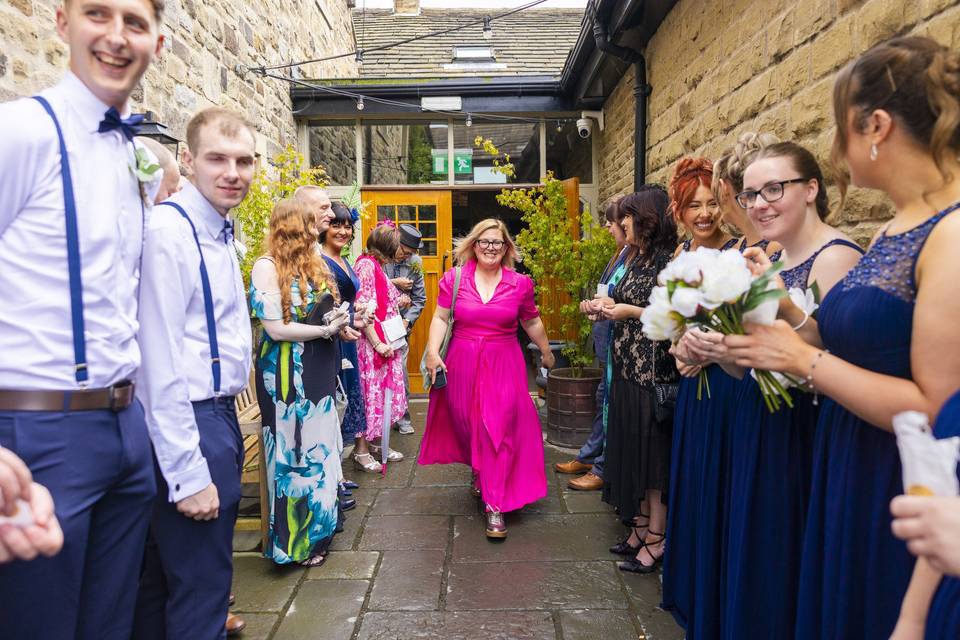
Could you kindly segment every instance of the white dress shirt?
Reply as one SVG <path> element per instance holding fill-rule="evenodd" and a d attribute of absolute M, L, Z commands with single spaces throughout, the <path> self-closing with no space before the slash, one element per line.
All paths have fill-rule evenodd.
<path fill-rule="evenodd" d="M 0 307 L 0 389 L 76 389 L 64 208 L 59 145 L 53 121 L 36 100 L 24 98 L 0 105 L 0 286 L 5 302 Z M 132 170 L 134 149 L 119 131 L 96 132 L 108 108 L 75 75 L 68 73 L 58 85 L 42 92 L 56 113 L 65 139 L 76 201 L 83 294 L 86 350 L 90 388 L 102 388 L 134 376 L 141 360 L 137 342 L 137 288 L 144 216 L 137 179 Z"/>
<path fill-rule="evenodd" d="M 153 209 L 144 247 L 140 316 L 140 341 L 145 363 L 138 380 L 137 392 L 146 409 L 148 427 L 160 468 L 169 487 L 168 500 L 175 502 L 192 495 L 206 487 L 211 480 L 206 461 L 199 448 L 199 436 L 191 402 L 214 398 L 211 353 L 200 273 L 200 257 L 190 225 L 175 208 L 158 203 Z M 221 395 L 235 395 L 247 387 L 252 357 L 252 339 L 249 314 L 236 250 L 233 242 L 224 242 L 224 219 L 191 183 L 186 183 L 181 191 L 168 199 L 183 208 L 196 228 L 210 282 L 221 367 Z"/>

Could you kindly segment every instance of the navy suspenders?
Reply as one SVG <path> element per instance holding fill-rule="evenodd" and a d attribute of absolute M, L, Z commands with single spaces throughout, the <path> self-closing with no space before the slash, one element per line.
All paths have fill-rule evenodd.
<path fill-rule="evenodd" d="M 195 226 L 183 208 L 174 202 L 166 201 L 158 205 L 167 205 L 177 210 L 190 226 L 197 246 L 200 260 L 200 273 L 204 303 L 208 336 L 211 355 L 211 365 L 213 377 L 213 388 L 215 397 L 221 396 L 221 370 L 219 352 L 212 297 L 212 291 L 208 274 L 198 236 Z"/>
<path fill-rule="evenodd" d="M 58 120 L 48 101 L 40 96 L 34 96 L 53 121 L 58 136 L 65 212 L 67 257 L 75 363 L 75 379 L 81 387 L 87 386 L 89 375 L 86 359 L 85 345 L 80 253 L 78 231 L 77 214 L 70 169 L 64 137 Z"/>

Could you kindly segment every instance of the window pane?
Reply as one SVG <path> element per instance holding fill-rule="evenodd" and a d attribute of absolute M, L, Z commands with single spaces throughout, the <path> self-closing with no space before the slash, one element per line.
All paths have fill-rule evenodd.
<path fill-rule="evenodd" d="M 592 136 L 587 138 L 581 138 L 578 132 L 575 119 L 546 120 L 547 159 L 547 169 L 553 172 L 557 179 L 579 178 L 581 183 L 592 183 L 592 146 L 591 141 L 593 136 L 599 135 L 599 126 L 594 123 Z"/>
<path fill-rule="evenodd" d="M 423 249 L 420 252 L 421 255 L 433 257 L 437 256 L 437 242 L 434 240 L 425 240 Z"/>
<path fill-rule="evenodd" d="M 379 205 L 377 208 L 377 218 L 378 222 L 385 220 L 395 220 L 395 207 L 390 205 Z"/>
<path fill-rule="evenodd" d="M 415 221 L 416 211 L 416 207 L 409 205 L 399 205 L 397 208 L 397 218 L 399 222 L 411 222 Z"/>
<path fill-rule="evenodd" d="M 447 132 L 447 122 L 427 123 L 380 123 L 363 125 L 364 160 L 364 184 L 379 185 L 428 184 L 432 183 L 446 184 Z"/>
<path fill-rule="evenodd" d="M 311 166 L 322 166 L 328 175 L 329 185 L 342 186 L 350 185 L 356 179 L 355 128 L 354 123 L 310 123 L 308 131 L 309 139 L 308 160 Z"/>
<path fill-rule="evenodd" d="M 457 184 L 497 184 L 538 182 L 540 177 L 539 158 L 539 123 L 509 122 L 474 119 L 471 127 L 467 127 L 463 121 L 454 124 L 455 180 Z M 495 169 L 494 157 L 475 144 L 478 137 L 482 140 L 490 140 L 499 152 L 498 160 L 502 166 L 506 161 L 505 155 L 509 155 L 514 166 L 515 176 L 506 176 Z"/>
<path fill-rule="evenodd" d="M 424 221 L 429 220 L 431 221 L 436 220 L 436 207 L 433 205 L 419 205 L 419 220 Z"/>
<path fill-rule="evenodd" d="M 436 238 L 437 234 L 437 225 L 433 223 L 420 223 L 418 226 L 419 231 L 424 238 Z"/>

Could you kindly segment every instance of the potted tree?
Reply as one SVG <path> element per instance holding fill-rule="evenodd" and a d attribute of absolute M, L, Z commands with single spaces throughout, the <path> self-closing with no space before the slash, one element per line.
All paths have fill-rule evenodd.
<path fill-rule="evenodd" d="M 560 350 L 570 365 L 550 371 L 547 382 L 547 441 L 561 446 L 580 447 L 589 435 L 596 410 L 595 396 L 602 372 L 593 367 L 592 324 L 579 310 L 579 301 L 593 296 L 602 273 L 615 248 L 614 238 L 600 227 L 587 209 L 571 220 L 563 183 L 549 173 L 543 184 L 530 189 L 505 189 L 496 197 L 500 204 L 520 211 L 525 227 L 515 238 L 523 256 L 523 263 L 533 276 L 542 313 L 559 313 L 559 332 Z"/>

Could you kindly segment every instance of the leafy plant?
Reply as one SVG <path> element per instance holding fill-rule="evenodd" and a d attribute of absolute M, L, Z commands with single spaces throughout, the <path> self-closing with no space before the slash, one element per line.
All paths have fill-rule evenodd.
<path fill-rule="evenodd" d="M 241 262 L 241 267 L 245 284 L 249 287 L 249 276 L 253 263 L 265 252 L 265 242 L 271 214 L 276 203 L 281 199 L 291 197 L 297 188 L 304 185 L 314 185 L 322 187 L 327 186 L 327 174 L 322 167 L 305 167 L 304 156 L 295 150 L 294 146 L 288 146 L 285 150 L 273 158 L 268 165 L 257 172 L 253 180 L 247 197 L 233 212 L 242 232 L 242 238 L 247 250 Z"/>

